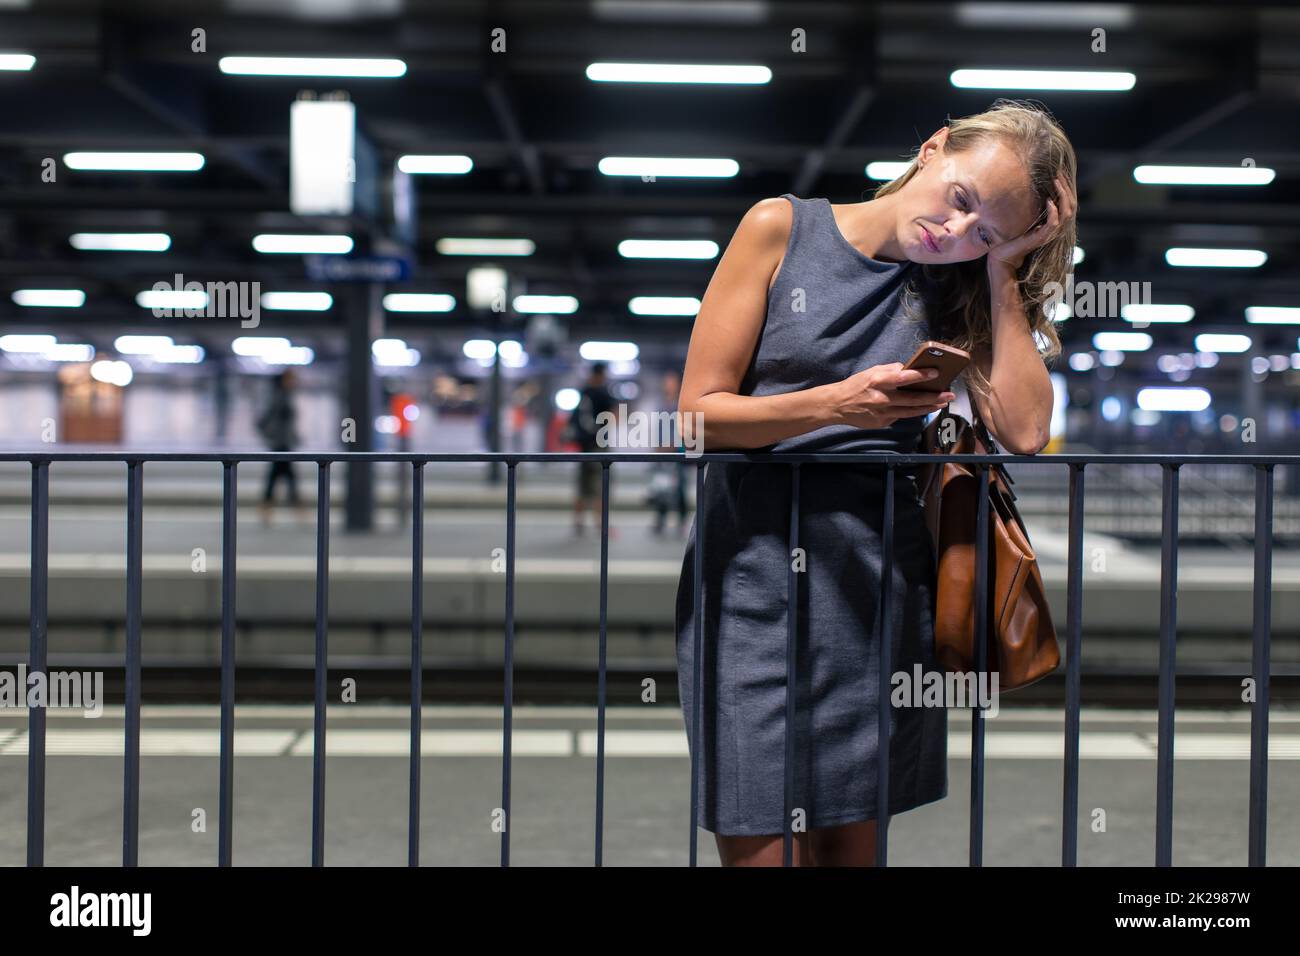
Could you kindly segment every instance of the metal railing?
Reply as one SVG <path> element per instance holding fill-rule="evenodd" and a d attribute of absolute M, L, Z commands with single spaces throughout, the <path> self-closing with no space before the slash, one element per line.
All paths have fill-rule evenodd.
<path fill-rule="evenodd" d="M 1300 465 L 1300 456 L 1091 454 L 1015 455 L 852 453 L 707 453 L 693 457 L 663 453 L 244 453 L 4 453 L 0 459 L 31 464 L 30 672 L 47 674 L 49 469 L 55 462 L 104 461 L 124 463 L 127 469 L 126 610 L 123 866 L 137 865 L 139 830 L 143 465 L 149 461 L 209 462 L 222 464 L 222 605 L 218 865 L 232 864 L 237 467 L 242 462 L 308 462 L 317 464 L 315 685 L 313 747 L 312 866 L 324 865 L 325 817 L 327 620 L 329 580 L 330 469 L 333 462 L 407 462 L 411 467 L 412 514 L 423 516 L 425 465 L 447 462 L 499 462 L 507 468 L 504 636 L 504 708 L 502 766 L 502 812 L 510 821 L 517 467 L 525 463 L 598 462 L 602 465 L 597 749 L 594 865 L 602 865 L 603 841 L 610 468 L 614 463 L 683 461 L 696 467 L 697 523 L 704 507 L 705 466 L 711 462 L 786 463 L 792 470 L 789 548 L 798 548 L 801 464 L 875 464 L 884 468 L 882 581 L 892 578 L 895 474 L 898 468 L 942 461 L 970 463 L 986 485 L 995 464 L 1032 463 L 1068 467 L 1069 484 L 1062 866 L 1077 866 L 1084 474 L 1087 464 L 1154 464 L 1162 467 L 1162 534 L 1158 708 L 1156 866 L 1172 865 L 1174 714 L 1179 467 L 1186 464 L 1223 464 L 1255 469 L 1252 675 L 1256 691 L 1251 717 L 1248 857 L 1250 866 L 1264 866 L 1266 845 L 1273 484 L 1275 465 Z M 411 700 L 408 865 L 418 866 L 421 748 L 423 521 L 411 521 Z M 690 866 L 698 862 L 702 623 L 703 543 L 697 538 L 694 553 L 694 655 L 692 681 Z M 44 705 L 29 708 L 27 865 L 44 865 L 46 712 Z M 879 640 L 876 864 L 886 865 L 888 857 L 890 641 Z M 788 575 L 784 865 L 792 865 L 793 807 L 795 640 L 799 575 L 792 566 Z M 976 517 L 975 672 L 983 675 L 987 666 L 989 497 L 980 494 Z M 975 718 L 971 730 L 969 865 L 982 866 L 984 806 L 984 721 Z M 510 865 L 510 825 L 501 830 L 500 865 Z M 881 593 L 881 621 L 892 622 L 891 588 Z"/>

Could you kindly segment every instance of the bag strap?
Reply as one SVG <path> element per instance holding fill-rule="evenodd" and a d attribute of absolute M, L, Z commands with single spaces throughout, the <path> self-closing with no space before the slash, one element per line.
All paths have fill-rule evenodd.
<path fill-rule="evenodd" d="M 992 436 L 979 413 L 978 406 L 973 397 L 968 392 L 968 398 L 972 414 L 972 425 L 981 441 L 990 454 L 1002 454 L 1003 450 L 998 445 Z M 1008 486 L 1013 485 L 1014 481 L 1005 466 L 999 462 L 993 466 L 1001 475 Z"/>
<path fill-rule="evenodd" d="M 968 394 L 969 403 L 972 414 L 972 424 L 978 436 L 990 453 L 1000 453 L 979 412 L 978 406 L 973 397 Z"/>

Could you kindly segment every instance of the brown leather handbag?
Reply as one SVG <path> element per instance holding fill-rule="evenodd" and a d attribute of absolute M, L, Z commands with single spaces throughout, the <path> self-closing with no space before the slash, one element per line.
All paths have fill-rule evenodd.
<path fill-rule="evenodd" d="M 1000 462 L 985 472 L 991 476 L 984 488 L 989 497 L 989 591 L 986 668 L 998 671 L 999 691 L 1008 691 L 1029 685 L 1054 671 L 1060 663 L 1060 653 L 1036 556 L 1014 501 L 1011 477 Z M 974 464 L 947 461 L 924 465 L 918 475 L 926 522 L 937 556 L 934 618 L 937 660 L 948 671 L 969 672 L 974 670 L 975 535 L 980 484 Z M 975 423 L 944 409 L 925 427 L 920 448 L 924 453 L 997 454 L 995 443 L 972 405 Z"/>

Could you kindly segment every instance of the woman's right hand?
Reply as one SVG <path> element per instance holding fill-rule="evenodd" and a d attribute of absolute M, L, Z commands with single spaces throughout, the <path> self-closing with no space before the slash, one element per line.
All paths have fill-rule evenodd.
<path fill-rule="evenodd" d="M 836 404 L 840 421 L 864 429 L 888 428 L 896 419 L 928 415 L 943 408 L 956 398 L 952 391 L 933 392 L 905 389 L 900 387 L 936 378 L 939 372 L 935 369 L 907 370 L 900 361 L 865 369 L 837 383 Z"/>

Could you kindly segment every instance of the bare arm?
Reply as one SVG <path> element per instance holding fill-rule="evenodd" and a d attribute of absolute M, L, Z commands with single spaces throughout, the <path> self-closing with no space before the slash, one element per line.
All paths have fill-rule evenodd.
<path fill-rule="evenodd" d="M 1015 275 L 1027 255 L 1053 237 L 1064 222 L 1074 220 L 1078 207 L 1076 190 L 1065 174 L 1058 174 L 1055 182 L 1056 198 L 1046 201 L 1047 221 L 988 252 L 986 264 L 990 293 L 992 349 L 977 350 L 972 358 L 991 385 L 991 395 L 987 398 L 971 393 L 972 401 L 994 437 L 1009 451 L 1016 454 L 1037 454 L 1048 442 L 1053 399 L 1052 384 L 1026 319 Z"/>
<path fill-rule="evenodd" d="M 1010 267 L 990 261 L 988 268 L 992 303 L 992 350 L 976 350 L 973 360 L 990 383 L 992 393 L 986 398 L 971 391 L 971 398 L 992 434 L 1005 449 L 1014 454 L 1036 454 L 1047 444 L 1053 401 L 1051 381 L 1026 319 L 1014 272 Z"/>
<path fill-rule="evenodd" d="M 919 372 L 903 371 L 899 363 L 868 368 L 840 382 L 775 395 L 745 396 L 737 393 L 753 356 L 767 311 L 769 290 L 788 243 L 793 217 L 792 204 L 780 197 L 757 202 L 743 217 L 708 286 L 692 331 L 679 402 L 679 411 L 685 415 L 699 413 L 703 422 L 703 448 L 759 448 L 830 425 L 851 424 L 863 428 L 883 428 L 897 418 L 928 414 L 952 400 L 952 393 L 931 394 L 897 391 L 898 386 L 933 376 Z"/>

